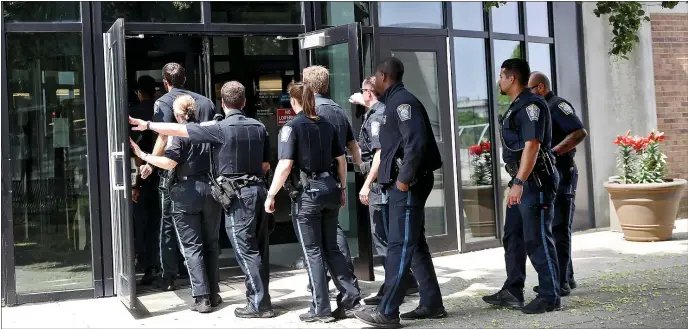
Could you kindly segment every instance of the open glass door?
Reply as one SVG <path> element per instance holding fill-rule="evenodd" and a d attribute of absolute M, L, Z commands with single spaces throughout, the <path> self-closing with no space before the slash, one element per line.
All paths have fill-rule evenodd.
<path fill-rule="evenodd" d="M 107 32 L 103 34 L 105 61 L 107 117 L 111 212 L 113 243 L 115 286 L 116 293 L 120 299 L 128 308 L 133 309 L 136 304 L 136 286 L 134 264 L 134 235 L 132 219 L 131 184 L 131 158 L 128 139 L 129 133 L 127 102 L 127 87 L 125 55 L 125 40 L 124 19 L 118 19 Z"/>
<path fill-rule="evenodd" d="M 311 32 L 299 35 L 302 68 L 311 65 L 321 65 L 329 69 L 330 75 L 330 82 L 328 96 L 338 104 L 343 107 L 357 137 L 361 124 L 361 119 L 356 105 L 352 105 L 348 101 L 351 94 L 359 91 L 363 78 L 362 74 L 361 31 L 359 24 L 355 23 Z M 346 206 L 340 210 L 339 222 L 346 234 L 352 256 L 356 258 L 354 262 L 356 275 L 362 280 L 369 280 L 373 279 L 372 266 L 372 248 L 369 223 L 366 208 L 361 205 L 357 196 L 363 181 L 360 176 L 354 172 L 351 157 L 347 156 L 348 165 Z"/>

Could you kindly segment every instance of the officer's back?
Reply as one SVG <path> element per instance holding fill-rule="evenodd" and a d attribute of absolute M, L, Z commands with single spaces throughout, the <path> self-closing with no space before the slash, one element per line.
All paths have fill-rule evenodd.
<path fill-rule="evenodd" d="M 285 154 L 295 154 L 294 160 L 297 167 L 307 173 L 318 173 L 329 172 L 334 158 L 344 152 L 334 126 L 327 119 L 320 117 L 315 119 L 307 116 L 304 112 L 300 112 L 282 128 L 280 136 L 280 159 Z M 328 142 L 333 140 L 333 144 Z"/>

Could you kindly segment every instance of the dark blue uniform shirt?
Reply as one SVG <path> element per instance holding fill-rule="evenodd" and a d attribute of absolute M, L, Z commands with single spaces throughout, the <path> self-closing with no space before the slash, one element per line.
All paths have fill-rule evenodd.
<path fill-rule="evenodd" d="M 425 108 L 417 98 L 406 89 L 401 82 L 391 86 L 379 97 L 379 101 L 384 103 L 386 108 L 381 119 L 380 139 L 381 149 L 381 162 L 378 175 L 378 181 L 383 184 L 391 182 L 395 156 L 403 159 L 397 180 L 406 184 L 410 183 L 418 173 L 430 172 L 440 168 L 443 164 Z"/>
<path fill-rule="evenodd" d="M 531 92 L 530 89 L 525 89 L 512 103 L 502 119 L 502 127 L 501 131 L 503 147 L 502 154 L 503 162 L 507 164 L 517 162 L 521 160 L 521 155 L 526 141 L 536 139 L 541 143 L 541 147 L 548 152 L 551 152 L 552 133 L 550 112 L 544 98 Z"/>
<path fill-rule="evenodd" d="M 278 147 L 278 155 L 280 160 L 285 159 L 294 160 L 294 167 L 309 173 L 315 173 L 330 172 L 332 168 L 332 164 L 335 158 L 344 154 L 344 150 L 338 136 L 336 129 L 329 121 L 322 117 L 318 117 L 318 119 L 312 119 L 306 116 L 303 111 L 298 114 L 283 126 L 280 132 Z"/>
<path fill-rule="evenodd" d="M 197 110 L 196 119 L 199 122 L 204 122 L 212 120 L 215 114 L 215 106 L 209 98 L 187 90 L 176 88 L 174 88 L 154 102 L 154 111 L 153 122 L 176 122 L 173 109 L 173 103 L 178 96 L 185 94 L 190 95 L 195 101 Z"/>
<path fill-rule="evenodd" d="M 164 156 L 178 163 L 177 164 L 175 172 L 178 177 L 187 176 L 195 176 L 207 174 L 210 169 L 210 146 L 206 143 L 193 144 L 189 138 L 171 136 L 168 140 Z"/>
<path fill-rule="evenodd" d="M 140 103 L 130 107 L 129 112 L 130 116 L 146 121 L 152 121 L 154 112 L 154 102 L 151 98 L 146 100 L 142 100 Z M 151 130 L 144 131 L 131 131 L 130 133 L 132 138 L 144 152 L 150 153 L 153 149 L 156 138 L 155 132 Z"/>
<path fill-rule="evenodd" d="M 574 131 L 584 128 L 583 124 L 576 114 L 574 109 L 568 101 L 556 95 L 552 92 L 549 92 L 545 97 L 546 100 L 551 113 L 552 123 L 552 145 L 555 146 L 562 142 L 565 138 L 568 135 Z M 576 152 L 576 148 L 574 148 L 562 156 L 574 157 Z"/>
<path fill-rule="evenodd" d="M 342 148 L 346 149 L 346 145 L 350 142 L 354 140 L 354 136 L 352 127 L 343 108 L 332 100 L 319 94 L 315 95 L 316 114 L 330 122 L 335 128 Z"/>
<path fill-rule="evenodd" d="M 360 132 L 358 141 L 361 149 L 362 159 L 363 162 L 367 162 L 372 161 L 376 149 L 381 149 L 379 138 L 381 124 L 381 120 L 384 114 L 385 108 L 385 103 L 377 102 L 365 113 L 362 128 Z"/>
<path fill-rule="evenodd" d="M 263 177 L 262 164 L 270 160 L 270 144 L 267 131 L 263 124 L 256 120 L 245 116 L 241 110 L 229 110 L 224 121 L 211 121 L 198 124 L 194 123 L 186 125 L 191 143 L 210 143 L 214 145 L 214 154 L 216 175 L 248 174 Z"/>

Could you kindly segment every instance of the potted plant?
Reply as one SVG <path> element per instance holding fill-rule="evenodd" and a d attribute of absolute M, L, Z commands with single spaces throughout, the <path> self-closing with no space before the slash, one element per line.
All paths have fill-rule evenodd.
<path fill-rule="evenodd" d="M 612 143 L 619 146 L 618 164 L 621 174 L 603 185 L 609 194 L 617 214 L 622 231 L 626 240 L 633 241 L 661 241 L 670 239 L 677 214 L 682 193 L 687 183 L 686 179 L 666 179 L 666 156 L 660 151 L 660 145 L 666 138 L 663 133 L 656 133 L 652 131 L 647 137 L 631 136 L 630 131 L 625 135 L 619 137 Z"/>
<path fill-rule="evenodd" d="M 468 223 L 473 237 L 496 237 L 496 230 L 494 204 L 494 190 L 492 184 L 492 168 L 491 145 L 490 141 L 483 141 L 478 144 L 473 145 L 469 148 L 470 164 L 469 162 L 471 186 L 463 186 L 463 196 L 464 208 Z"/>

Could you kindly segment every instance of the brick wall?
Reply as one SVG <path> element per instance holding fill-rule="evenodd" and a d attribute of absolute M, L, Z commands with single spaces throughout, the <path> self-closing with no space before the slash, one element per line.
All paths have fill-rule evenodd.
<path fill-rule="evenodd" d="M 664 151 L 668 158 L 668 166 L 670 177 L 688 179 L 688 13 L 658 13 L 650 15 L 653 50 L 653 60 L 655 83 L 658 129 L 666 133 L 667 141 Z M 688 217 L 688 190 L 683 196 L 679 213 L 679 217 Z"/>

